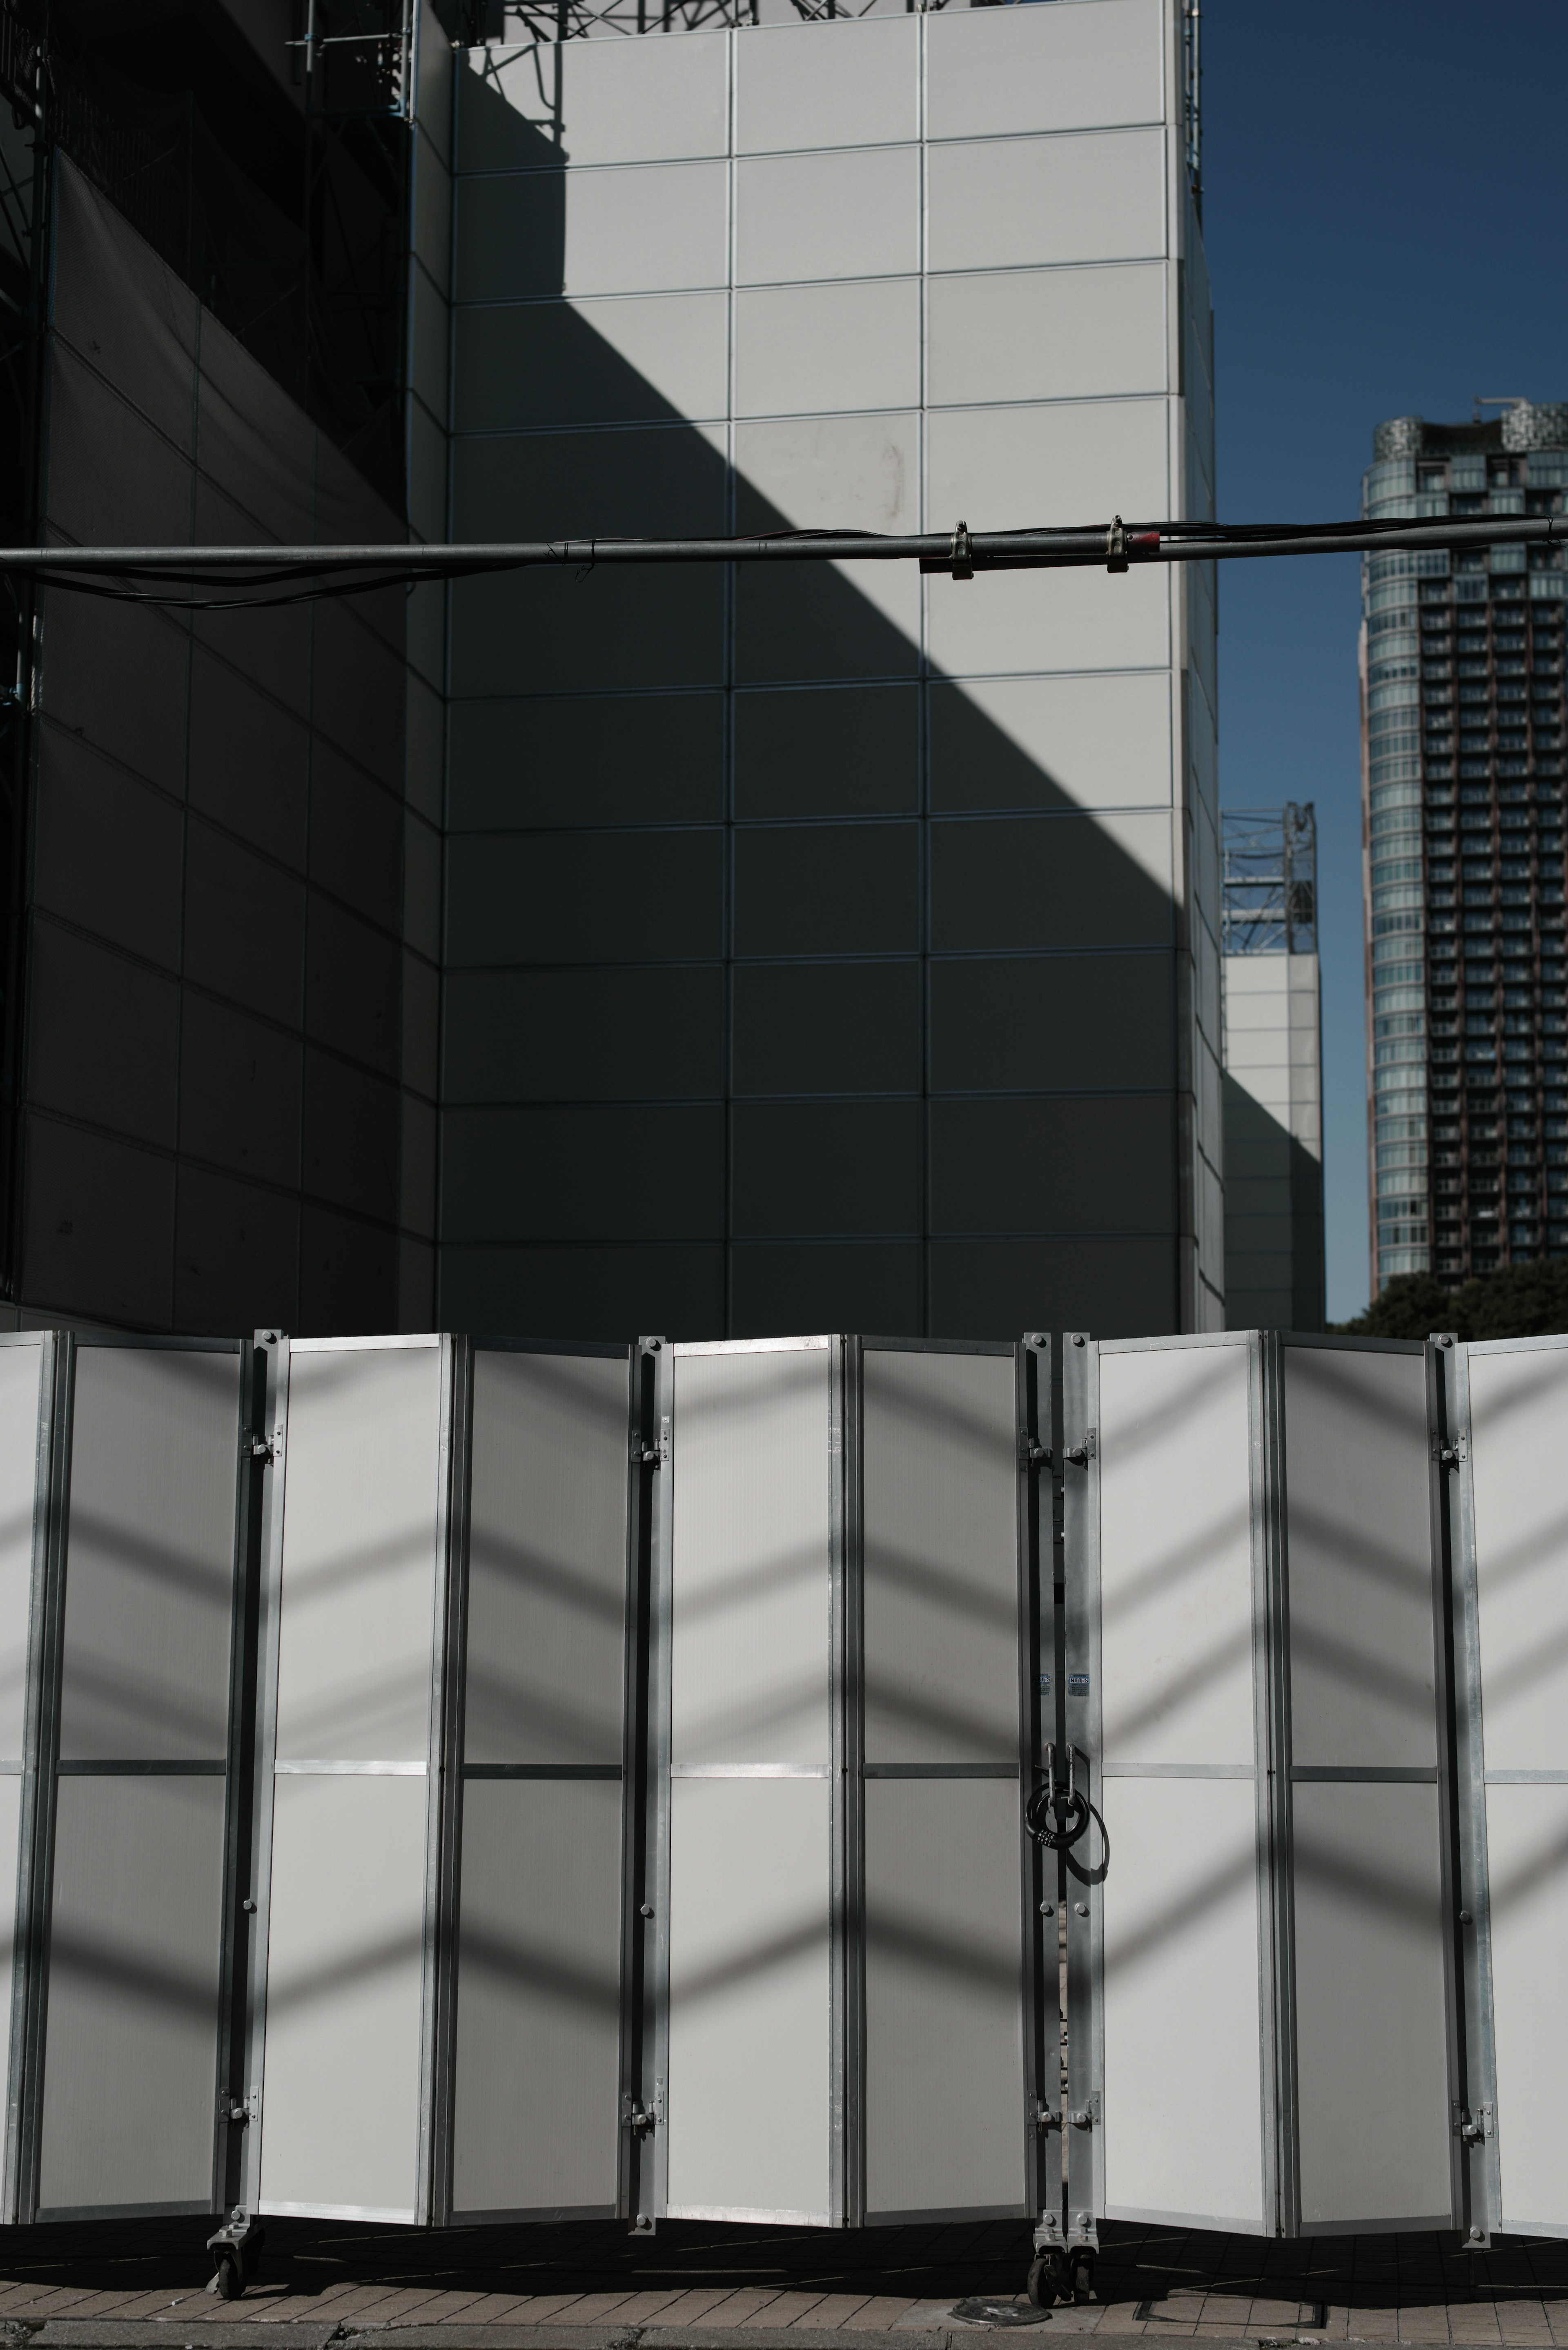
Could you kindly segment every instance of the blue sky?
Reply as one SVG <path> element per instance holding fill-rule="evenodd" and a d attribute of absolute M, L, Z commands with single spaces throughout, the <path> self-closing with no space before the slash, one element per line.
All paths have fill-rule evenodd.
<path fill-rule="evenodd" d="M 1568 400 L 1568 149 L 1562 120 L 1568 79 L 1568 8 L 1562 0 L 1203 0 L 1204 227 L 1215 305 L 1219 515 L 1223 521 L 1299 520 L 1353 516 L 1376 422 L 1400 413 L 1465 419 L 1478 393 Z M 1223 801 L 1237 807 L 1314 800 L 1318 820 L 1323 973 L 1329 1315 L 1341 1320 L 1365 1305 L 1367 1288 L 1356 639 L 1359 577 L 1354 559 L 1330 557 L 1220 567 L 1220 779 Z"/>

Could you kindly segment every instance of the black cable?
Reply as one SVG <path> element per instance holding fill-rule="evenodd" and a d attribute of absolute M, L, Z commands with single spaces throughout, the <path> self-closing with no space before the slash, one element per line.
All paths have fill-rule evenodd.
<path fill-rule="evenodd" d="M 1087 1796 L 1076 1788 L 1075 1770 L 1076 1752 L 1070 1744 L 1067 1749 L 1067 1779 L 1064 1784 L 1056 1779 L 1055 1747 L 1052 1744 L 1046 1747 L 1047 1776 L 1045 1783 L 1033 1791 L 1025 1806 L 1025 1824 L 1030 1833 L 1048 1850 L 1065 1850 L 1081 1840 L 1090 1823 L 1092 1812 Z"/>

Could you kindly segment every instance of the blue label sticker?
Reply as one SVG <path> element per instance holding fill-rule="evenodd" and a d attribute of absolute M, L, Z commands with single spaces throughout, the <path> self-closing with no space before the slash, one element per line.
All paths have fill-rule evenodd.
<path fill-rule="evenodd" d="M 1068 1693 L 1075 1695 L 1088 1695 L 1090 1681 L 1088 1673 L 1069 1673 L 1068 1678 Z"/>
<path fill-rule="evenodd" d="M 1052 1676 L 1047 1672 L 1041 1672 L 1039 1676 L 1039 1689 L 1041 1693 L 1049 1693 L 1052 1687 Z"/>

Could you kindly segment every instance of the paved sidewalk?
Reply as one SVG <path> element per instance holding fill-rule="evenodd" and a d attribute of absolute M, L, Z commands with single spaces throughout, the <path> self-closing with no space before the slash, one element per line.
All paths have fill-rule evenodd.
<path fill-rule="evenodd" d="M 185 2341 L 226 2336 L 285 2344 L 367 2331 L 446 2344 L 565 2341 L 656 2350 L 678 2337 L 766 2348 L 774 2336 L 798 2345 L 877 2332 L 944 2342 L 961 2298 L 1021 2295 L 1030 2255 L 1030 2229 L 1016 2221 L 837 2232 L 670 2222 L 648 2241 L 610 2223 L 460 2229 L 434 2233 L 350 2223 L 270 2218 L 258 2280 L 240 2303 L 222 2303 L 205 2293 L 207 2220 L 115 2221 L 0 2231 L 0 2328 L 11 2339 L 47 2324 L 49 2340 L 135 2340 L 156 2329 Z M 1109 2225 L 1089 2303 L 1054 2311 L 1044 2331 L 1115 2337 L 1189 2335 L 1213 2342 L 1316 2341 L 1568 2345 L 1568 2242 L 1515 2239 L 1472 2261 L 1451 2234 L 1275 2242 L 1239 2236 Z"/>

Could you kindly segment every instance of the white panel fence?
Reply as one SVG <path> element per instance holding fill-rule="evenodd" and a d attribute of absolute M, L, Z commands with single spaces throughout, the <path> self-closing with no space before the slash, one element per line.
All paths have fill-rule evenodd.
<path fill-rule="evenodd" d="M 1054 1440 L 1051 1346 L 837 1337 L 620 1347 L 428 1337 L 216 1342 L 33 1333 L 0 1339 L 0 1873 L 13 1885 L 2 2221 L 174 2210 L 233 2214 L 215 2242 L 226 2290 L 242 2287 L 269 2211 L 421 2224 L 618 2215 L 847 2226 L 1001 2215 L 1036 2220 L 1034 2292 L 1048 2297 L 1094 2260 L 1104 2219 L 1292 2235 L 1433 2229 L 1568 2234 L 1568 2029 L 1555 1991 L 1568 1904 L 1568 1339 L 1422 1347 L 1260 1334 L 1064 1344 Z M 1066 1959 L 1068 2078 L 1059 2076 L 1058 1936 Z"/>

